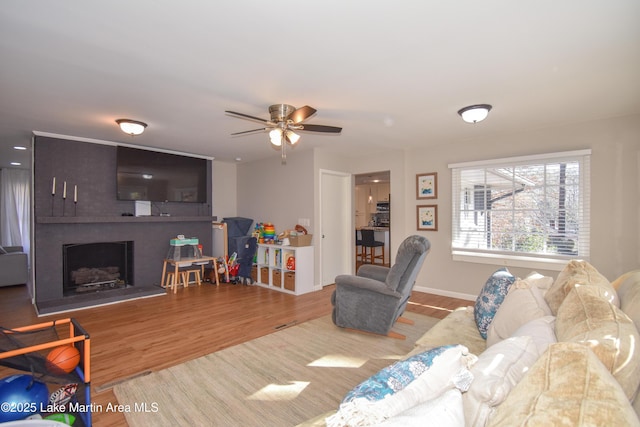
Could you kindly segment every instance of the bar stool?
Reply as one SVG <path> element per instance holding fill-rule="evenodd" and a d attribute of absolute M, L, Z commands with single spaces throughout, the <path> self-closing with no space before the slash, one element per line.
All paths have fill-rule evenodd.
<path fill-rule="evenodd" d="M 364 261 L 364 248 L 362 245 L 362 241 L 361 237 L 359 240 L 358 235 L 358 230 L 355 231 L 356 236 L 355 237 L 356 257 L 356 261 Z"/>
<path fill-rule="evenodd" d="M 370 258 L 370 263 L 375 265 L 375 259 L 381 259 L 383 266 L 385 261 L 384 247 L 385 243 L 380 241 L 375 240 L 374 230 L 362 229 L 361 232 L 362 240 L 362 244 L 364 256 L 363 262 L 366 262 L 368 257 Z M 376 248 L 381 247 L 381 254 L 376 255 Z M 367 256 L 367 248 L 369 248 L 369 253 Z"/>

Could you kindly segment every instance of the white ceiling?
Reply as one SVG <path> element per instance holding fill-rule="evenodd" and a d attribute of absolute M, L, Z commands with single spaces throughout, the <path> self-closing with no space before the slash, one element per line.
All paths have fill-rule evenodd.
<path fill-rule="evenodd" d="M 13 159 L 29 164 L 29 154 L 10 149 L 15 144 L 28 144 L 32 130 L 175 150 L 231 161 L 240 156 L 245 161 L 280 155 L 269 147 L 267 133 L 230 137 L 231 133 L 260 127 L 258 123 L 225 115 L 225 109 L 268 118 L 268 105 L 279 103 L 314 106 L 319 112 L 306 122 L 343 127 L 341 135 L 304 133 L 297 151 L 321 146 L 347 154 L 425 146 L 603 118 L 640 113 L 640 2 L 636 0 L 441 1 L 325 0 L 321 2 L 238 0 L 234 1 L 172 0 L 51 1 L 3 0 L 0 9 L 0 168 Z M 457 115 L 458 108 L 477 103 L 491 103 L 494 107 L 487 120 L 475 125 L 465 124 Z M 123 117 L 143 121 L 149 125 L 144 135 L 132 138 L 122 133 L 113 121 Z"/>

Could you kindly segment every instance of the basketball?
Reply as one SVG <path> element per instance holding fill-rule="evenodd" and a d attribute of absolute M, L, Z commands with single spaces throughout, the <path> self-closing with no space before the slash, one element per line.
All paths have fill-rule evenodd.
<path fill-rule="evenodd" d="M 75 347 L 66 345 L 55 348 L 49 352 L 46 358 L 46 366 L 49 371 L 56 374 L 69 373 L 73 371 L 80 361 L 80 353 Z"/>

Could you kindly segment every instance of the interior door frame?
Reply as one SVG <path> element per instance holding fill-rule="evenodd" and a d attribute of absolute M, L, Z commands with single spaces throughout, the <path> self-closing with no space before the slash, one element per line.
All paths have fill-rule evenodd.
<path fill-rule="evenodd" d="M 319 253 L 319 279 L 322 287 L 334 283 L 334 278 L 327 278 L 325 281 L 324 262 L 324 251 L 327 250 L 324 237 L 325 221 L 332 220 L 340 220 L 344 230 L 353 230 L 354 225 L 352 216 L 353 208 L 353 179 L 351 173 L 337 171 L 325 169 L 319 169 L 319 222 L 320 226 Z M 323 213 L 326 201 L 331 200 L 325 192 L 323 181 L 324 176 L 332 176 L 341 178 L 340 186 L 345 193 L 344 202 L 331 206 L 338 213 L 327 219 Z M 339 252 L 339 258 L 343 260 L 344 264 L 342 267 L 345 274 L 353 274 L 354 268 L 351 261 L 354 255 L 353 251 L 355 243 L 353 233 L 348 232 L 342 245 L 335 245 L 339 247 L 330 248 L 334 253 Z"/>

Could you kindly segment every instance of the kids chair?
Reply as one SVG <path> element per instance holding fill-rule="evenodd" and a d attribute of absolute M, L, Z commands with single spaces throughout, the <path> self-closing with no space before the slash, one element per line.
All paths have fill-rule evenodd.
<path fill-rule="evenodd" d="M 412 321 L 401 317 L 409 300 L 417 276 L 430 249 L 430 242 L 425 237 L 414 235 L 405 239 L 401 244 L 398 250 L 395 263 L 391 268 L 378 265 L 365 264 L 360 267 L 356 276 L 350 275 L 340 275 L 335 278 L 336 288 L 330 299 L 333 305 L 332 321 L 339 327 L 379 334 L 401 339 L 407 338 L 390 330 L 397 321 L 412 324 Z"/>

